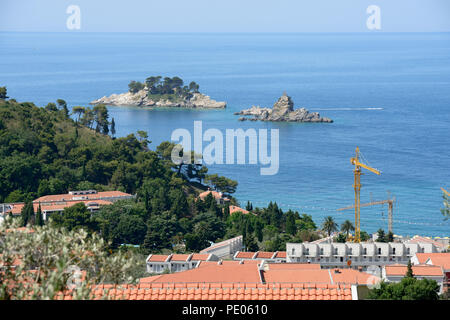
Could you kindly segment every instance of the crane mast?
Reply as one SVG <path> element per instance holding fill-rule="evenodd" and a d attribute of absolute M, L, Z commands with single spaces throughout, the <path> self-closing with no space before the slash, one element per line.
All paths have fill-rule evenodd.
<path fill-rule="evenodd" d="M 378 175 L 382 174 L 380 171 L 369 166 L 361 162 L 360 161 L 360 154 L 359 147 L 356 147 L 356 152 L 355 156 L 350 159 L 351 164 L 354 165 L 354 184 L 353 184 L 355 195 L 355 206 L 354 204 L 355 212 L 355 236 L 353 240 L 355 242 L 360 242 L 360 198 L 361 182 L 360 178 L 363 173 L 361 171 L 361 167 Z"/>

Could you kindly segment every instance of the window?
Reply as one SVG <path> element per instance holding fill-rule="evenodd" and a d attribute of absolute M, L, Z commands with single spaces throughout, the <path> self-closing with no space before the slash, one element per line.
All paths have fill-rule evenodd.
<path fill-rule="evenodd" d="M 395 249 L 394 247 L 392 252 L 394 256 L 396 253 L 396 248 Z"/>
<path fill-rule="evenodd" d="M 320 254 L 323 255 L 324 254 L 324 250 L 322 247 L 320 250 Z"/>
<path fill-rule="evenodd" d="M 407 248 L 407 253 L 409 256 L 410 252 L 410 248 Z"/>
<path fill-rule="evenodd" d="M 363 253 L 365 255 L 367 255 L 367 248 L 364 248 Z"/>
<path fill-rule="evenodd" d="M 292 255 L 295 255 L 295 248 L 292 248 Z"/>
<path fill-rule="evenodd" d="M 349 254 L 352 255 L 352 248 L 349 248 Z"/>
<path fill-rule="evenodd" d="M 338 255 L 338 248 L 335 248 L 334 250 L 334 254 L 337 255 Z"/>
<path fill-rule="evenodd" d="M 309 248 L 306 248 L 305 253 L 307 255 L 309 255 Z"/>
<path fill-rule="evenodd" d="M 381 248 L 378 248 L 378 255 L 381 255 Z"/>

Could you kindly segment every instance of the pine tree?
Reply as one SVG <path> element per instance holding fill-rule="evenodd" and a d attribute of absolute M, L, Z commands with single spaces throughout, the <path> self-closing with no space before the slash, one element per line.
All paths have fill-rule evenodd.
<path fill-rule="evenodd" d="M 253 235 L 248 235 L 246 239 L 245 248 L 246 246 L 246 251 L 250 252 L 254 252 L 259 251 L 259 247 Z"/>

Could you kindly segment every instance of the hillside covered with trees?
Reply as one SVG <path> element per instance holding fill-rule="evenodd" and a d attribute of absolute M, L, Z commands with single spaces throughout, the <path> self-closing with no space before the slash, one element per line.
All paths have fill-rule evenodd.
<path fill-rule="evenodd" d="M 232 196 L 237 187 L 237 182 L 208 172 L 205 166 L 193 164 L 175 165 L 169 158 L 175 144 L 168 142 L 162 143 L 153 150 L 149 146 L 148 134 L 142 131 L 119 138 L 113 138 L 113 122 L 109 120 L 108 109 L 103 105 L 97 105 L 91 108 L 73 107 L 73 120 L 63 99 L 42 108 L 28 102 L 19 103 L 14 100 L 0 99 L 0 177 L 2 184 L 0 191 L 0 203 L 27 202 L 44 195 L 65 193 L 71 190 L 119 190 L 137 195 L 134 200 L 119 201 L 111 205 L 102 207 L 97 213 L 90 215 L 83 203 L 66 209 L 63 214 L 52 219 L 52 224 L 72 230 L 82 228 L 91 233 L 97 233 L 111 243 L 111 248 L 117 248 L 124 243 L 140 246 L 145 252 L 176 251 L 196 251 L 207 247 L 210 243 L 242 234 L 248 250 L 285 250 L 286 241 L 309 241 L 319 238 L 311 216 L 291 211 L 285 213 L 273 202 L 266 208 L 253 208 L 250 202 L 246 208 L 254 214 L 229 213 L 228 204 L 238 204 Z M 198 193 L 209 188 L 222 192 L 231 200 L 221 205 L 210 195 L 203 200 L 197 199 Z M 36 217 L 27 217 L 24 221 L 34 225 Z"/>

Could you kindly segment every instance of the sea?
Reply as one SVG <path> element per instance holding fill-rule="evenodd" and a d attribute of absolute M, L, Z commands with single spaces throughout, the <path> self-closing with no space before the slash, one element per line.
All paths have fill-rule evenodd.
<path fill-rule="evenodd" d="M 236 180 L 239 184 L 235 196 L 243 207 L 250 200 L 254 207 L 264 207 L 272 200 L 284 210 L 290 209 L 311 215 L 319 227 L 327 215 L 341 223 L 345 220 L 354 221 L 354 210 L 336 210 L 354 204 L 353 169 L 350 160 L 358 146 L 370 166 L 382 170 L 380 176 L 363 169 L 361 203 L 394 198 L 393 219 L 393 234 L 408 236 L 420 235 L 438 237 L 450 236 L 450 220 L 445 220 L 440 210 L 443 206 L 441 186 L 450 190 L 450 33 L 195 33 L 37 33 L 1 32 L 0 37 L 0 86 L 7 86 L 9 96 L 19 101 L 30 101 L 42 106 L 59 98 L 66 100 L 69 106 L 88 106 L 89 102 L 103 96 L 127 91 L 130 80 L 144 81 L 150 75 L 179 76 L 187 83 L 194 81 L 200 85 L 200 91 L 219 101 L 227 101 L 227 108 L 222 110 L 157 109 L 113 106 L 107 108 L 115 120 L 118 137 L 143 130 L 148 132 L 152 150 L 161 142 L 170 140 L 173 131 L 181 128 L 193 132 L 194 121 L 202 121 L 203 130 L 214 128 L 224 133 L 228 129 L 279 129 L 279 169 L 277 175 L 260 175 L 261 164 L 209 164 L 209 171 Z M 303 107 L 332 119 L 333 123 L 240 122 L 233 113 L 257 105 L 270 108 L 285 91 L 292 98 L 296 108 Z M 361 229 L 372 233 L 381 228 L 387 231 L 388 205 L 376 205 L 361 208 Z"/>

